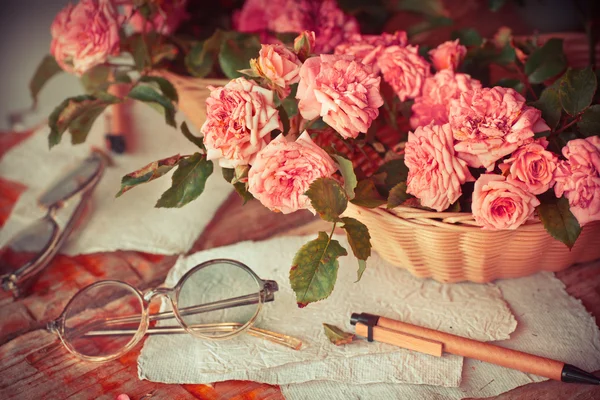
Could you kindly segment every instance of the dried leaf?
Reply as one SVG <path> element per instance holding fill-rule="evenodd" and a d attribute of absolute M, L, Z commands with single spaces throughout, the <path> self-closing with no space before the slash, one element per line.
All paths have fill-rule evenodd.
<path fill-rule="evenodd" d="M 338 346 L 351 343 L 356 335 L 346 332 L 342 330 L 336 326 L 324 323 L 323 324 L 325 334 L 332 344 Z"/>

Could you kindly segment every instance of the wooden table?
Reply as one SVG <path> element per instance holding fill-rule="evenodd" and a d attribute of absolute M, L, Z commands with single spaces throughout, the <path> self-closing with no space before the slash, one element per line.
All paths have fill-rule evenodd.
<path fill-rule="evenodd" d="M 93 282 L 104 279 L 121 279 L 143 290 L 161 283 L 175 260 L 175 256 L 159 256 L 129 251 L 120 251 L 72 257 L 57 256 L 34 285 L 32 294 L 16 301 L 3 291 L 0 295 L 0 399 L 49 399 L 82 398 L 114 399 L 118 394 L 124 393 L 135 399 L 271 399 L 283 399 L 279 387 L 244 381 L 233 381 L 207 385 L 170 385 L 138 380 L 136 362 L 141 344 L 132 352 L 117 360 L 102 364 L 80 362 L 63 348 L 47 353 L 56 338 L 44 330 L 46 323 L 59 315 L 68 300 L 81 288 Z M 287 216 L 269 212 L 257 202 L 250 202 L 244 206 L 234 193 L 221 207 L 202 235 L 198 238 L 191 252 L 234 243 L 243 240 L 260 240 L 279 235 L 314 233 L 324 225 L 307 212 L 298 212 Z M 600 264 L 576 266 L 556 274 L 566 285 L 568 292 L 581 300 L 585 307 L 600 321 Z M 553 382 L 544 382 L 524 386 L 501 395 L 496 399 L 600 399 L 600 387 L 569 385 Z M 0 178 L 0 226 L 5 222 L 15 201 L 26 187 Z M 0 156 L 11 146 L 28 135 L 0 134 Z"/>

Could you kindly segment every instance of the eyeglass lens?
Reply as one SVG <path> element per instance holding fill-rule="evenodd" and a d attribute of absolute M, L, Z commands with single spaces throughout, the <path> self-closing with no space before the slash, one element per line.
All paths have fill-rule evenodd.
<path fill-rule="evenodd" d="M 58 227 L 54 221 L 48 218 L 42 218 L 18 233 L 7 243 L 3 247 L 0 251 L 0 275 L 9 274 L 14 272 L 18 269 L 35 261 L 51 242 L 53 237 L 58 229 Z"/>
<path fill-rule="evenodd" d="M 197 270 L 184 281 L 178 296 L 177 302 L 181 318 L 187 327 L 205 336 L 217 337 L 229 335 L 232 330 L 220 330 L 218 324 L 231 324 L 239 329 L 250 321 L 258 312 L 260 305 L 260 283 L 252 273 L 237 263 L 222 261 Z M 204 312 L 193 312 L 199 306 L 203 306 Z M 215 325 L 214 330 L 207 330 L 206 326 Z"/>
<path fill-rule="evenodd" d="M 94 154 L 87 158 L 78 166 L 66 175 L 62 177 L 40 196 L 38 202 L 40 205 L 48 208 L 56 204 L 68 199 L 78 192 L 92 180 L 99 170 L 103 162 L 100 155 Z"/>
<path fill-rule="evenodd" d="M 109 281 L 90 286 L 77 294 L 70 303 L 64 315 L 64 327 L 63 338 L 75 352 L 86 357 L 112 357 L 118 354 L 132 342 L 142 323 L 143 307 L 143 301 L 140 295 L 130 286 L 119 282 Z"/>

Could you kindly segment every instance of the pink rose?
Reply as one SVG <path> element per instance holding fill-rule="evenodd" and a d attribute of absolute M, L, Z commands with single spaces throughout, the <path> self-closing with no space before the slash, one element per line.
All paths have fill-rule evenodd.
<path fill-rule="evenodd" d="M 290 85 L 299 82 L 299 72 L 302 65 L 296 54 L 289 50 L 283 45 L 278 44 L 268 45 L 262 45 L 258 60 L 251 61 L 251 64 L 258 74 L 268 79 L 280 95 L 282 99 L 287 97 L 291 90 Z"/>
<path fill-rule="evenodd" d="M 153 3 L 158 5 L 157 10 L 149 21 L 144 18 L 140 12 L 136 12 L 131 15 L 128 21 L 134 32 L 155 32 L 165 35 L 170 35 L 176 30 L 183 21 L 190 18 L 186 10 L 187 4 L 187 0 L 171 0 L 169 1 L 160 1 Z M 124 6 L 125 14 L 130 15 L 133 10 L 133 5 L 128 4 Z M 143 26 L 146 21 L 146 27 Z"/>
<path fill-rule="evenodd" d="M 583 139 L 576 139 L 569 141 L 562 151 L 566 160 L 560 163 L 555 172 L 556 184 L 554 188 L 557 197 L 565 196 L 569 201 L 571 211 L 582 226 L 588 222 L 600 220 L 600 139 L 597 135 Z"/>
<path fill-rule="evenodd" d="M 418 55 L 418 46 L 409 46 L 404 47 L 398 46 L 391 46 L 385 49 L 380 56 L 378 63 L 385 81 L 389 83 L 397 94 L 401 101 L 419 96 L 426 78 L 430 76 L 430 66 L 427 61 Z"/>
<path fill-rule="evenodd" d="M 347 41 L 335 47 L 335 54 L 348 55 L 352 55 L 365 64 L 372 66 L 374 74 L 378 74 L 380 71 L 377 61 L 383 50 L 386 48 L 394 45 L 404 47 L 407 43 L 407 36 L 405 31 L 397 31 L 393 34 L 384 33 L 380 35 L 365 35 L 355 34 L 350 36 Z"/>
<path fill-rule="evenodd" d="M 366 132 L 374 119 L 378 116 L 379 112 L 378 108 L 384 103 L 379 91 L 380 78 L 373 75 L 370 67 L 356 61 L 353 56 L 331 55 L 321 55 L 306 60 L 300 70 L 300 80 L 296 97 L 299 101 L 298 108 L 303 118 L 311 120 L 321 116 L 323 120 L 345 138 L 354 138 L 361 132 Z"/>
<path fill-rule="evenodd" d="M 528 192 L 526 187 L 521 183 L 514 181 L 507 181 L 504 176 L 492 174 L 483 174 L 476 180 L 474 188 L 472 206 L 472 212 L 476 221 L 482 225 L 484 229 L 509 229 L 514 230 L 524 223 L 528 219 L 532 217 L 536 207 L 541 203 L 535 196 Z"/>
<path fill-rule="evenodd" d="M 235 30 L 243 32 L 301 32 L 306 30 L 316 32 L 315 53 L 330 53 L 337 45 L 345 40 L 351 35 L 359 33 L 359 27 L 355 18 L 345 14 L 339 9 L 335 0 L 246 0 L 241 10 L 233 16 Z"/>
<path fill-rule="evenodd" d="M 434 68 L 439 71 L 447 69 L 456 70 L 464 58 L 467 52 L 466 47 L 459 44 L 459 40 L 457 39 L 454 41 L 447 41 L 441 44 L 436 48 L 430 51 L 429 52 Z"/>
<path fill-rule="evenodd" d="M 508 180 L 514 180 L 523 183 L 527 188 L 529 192 L 535 195 L 542 194 L 552 187 L 554 183 L 554 175 L 558 162 L 558 158 L 554 153 L 547 151 L 548 141 L 544 139 L 539 140 L 525 145 L 517 149 L 510 158 L 505 160 L 499 166 L 502 171 L 508 174 Z"/>
<path fill-rule="evenodd" d="M 453 137 L 449 125 L 430 125 L 417 128 L 414 133 L 409 132 L 408 141 L 405 147 L 405 163 L 409 170 L 407 181 L 407 192 L 419 198 L 422 205 L 440 211 L 445 210 L 459 198 L 462 193 L 461 185 L 468 181 L 474 181 L 465 162 L 456 157 L 453 146 Z"/>
<path fill-rule="evenodd" d="M 303 61 L 312 54 L 315 47 L 316 40 L 316 36 L 314 31 L 306 30 L 294 39 L 294 50 Z"/>
<path fill-rule="evenodd" d="M 325 151 L 316 145 L 305 130 L 295 142 L 288 142 L 284 136 L 280 135 L 259 152 L 248 173 L 248 191 L 268 209 L 286 214 L 302 209 L 309 209 L 314 213 L 310 200 L 304 193 L 308 190 L 310 184 L 318 178 L 331 176 L 337 168 L 334 162 Z"/>
<path fill-rule="evenodd" d="M 456 142 L 455 148 L 459 157 L 467 161 L 468 165 L 474 167 L 483 167 L 492 170 L 496 161 L 514 151 L 533 137 L 535 133 L 545 131 L 550 129 L 541 116 L 541 111 L 533 107 L 527 106 L 525 98 L 513 89 L 495 87 L 491 88 L 475 89 L 462 93 L 458 99 L 451 100 L 449 116 L 449 120 Z"/>
<path fill-rule="evenodd" d="M 482 87 L 479 81 L 470 77 L 470 75 L 459 73 L 455 73 L 451 70 L 447 69 L 438 72 L 434 75 L 426 79 L 420 96 L 415 98 L 415 101 L 412 107 L 412 115 L 410 119 L 410 123 L 413 129 L 419 126 L 427 125 L 433 122 L 437 125 L 441 125 L 447 123 L 450 106 L 450 100 L 459 98 L 461 93 L 473 89 L 479 89 Z"/>
<path fill-rule="evenodd" d="M 207 118 L 201 129 L 207 151 L 207 160 L 219 159 L 219 164 L 223 167 L 231 168 L 241 165 L 251 164 L 257 153 L 268 144 L 271 132 L 276 129 L 283 130 L 277 110 L 274 105 L 273 92 L 263 88 L 254 82 L 241 77 L 229 82 L 224 88 L 211 88 L 211 94 L 206 101 L 207 109 Z"/>
<path fill-rule="evenodd" d="M 119 34 L 119 28 L 122 22 L 111 0 L 82 0 L 74 6 L 70 4 L 60 11 L 54 20 L 51 27 L 52 40 L 50 52 L 62 69 L 79 76 L 96 65 L 103 64 L 112 55 L 118 55 L 120 43 Z"/>

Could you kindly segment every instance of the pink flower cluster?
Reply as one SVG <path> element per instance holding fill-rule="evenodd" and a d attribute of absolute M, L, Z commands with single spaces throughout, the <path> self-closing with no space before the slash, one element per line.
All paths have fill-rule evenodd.
<path fill-rule="evenodd" d="M 314 143 L 306 131 L 300 135 L 296 141 L 288 141 L 282 134 L 276 138 L 259 153 L 248 174 L 248 191 L 264 205 L 269 209 L 287 214 L 300 209 L 308 209 L 314 212 L 309 199 L 304 193 L 308 190 L 310 184 L 319 178 L 331 176 L 337 169 L 335 163 L 327 153 Z"/>
<path fill-rule="evenodd" d="M 412 108 L 412 115 L 410 119 L 412 129 L 432 123 L 439 125 L 447 123 L 450 109 L 450 104 L 451 100 L 460 98 L 460 94 L 470 90 L 479 89 L 482 87 L 480 82 L 466 74 L 456 73 L 449 69 L 445 69 L 428 78 L 425 81 L 421 95 L 415 98 Z"/>
<path fill-rule="evenodd" d="M 354 138 L 361 132 L 366 132 L 374 119 L 378 116 L 379 112 L 378 108 L 382 106 L 383 100 L 379 92 L 380 78 L 373 75 L 370 67 L 355 60 L 354 56 L 332 55 L 321 55 L 317 57 L 312 57 L 305 61 L 300 70 L 300 80 L 296 96 L 299 101 L 298 108 L 303 118 L 311 120 L 321 116 L 323 120 L 345 138 Z"/>
<path fill-rule="evenodd" d="M 562 151 L 565 160 L 560 162 L 555 174 L 556 185 L 554 187 L 555 193 L 557 197 L 565 196 L 569 201 L 571 211 L 577 219 L 580 225 L 593 221 L 600 220 L 600 137 L 593 136 L 585 139 L 576 139 L 569 141 Z"/>
<path fill-rule="evenodd" d="M 317 37 L 315 49 L 315 53 L 328 53 L 350 36 L 359 32 L 358 22 L 352 17 L 345 14 L 339 9 L 335 0 L 246 0 L 243 7 L 234 17 L 234 26 L 236 30 L 243 32 L 301 32 L 306 30 L 315 32 Z"/>
<path fill-rule="evenodd" d="M 237 78 L 221 88 L 211 88 L 211 94 L 206 101 L 207 111 L 207 118 L 201 129 L 207 151 L 207 160 L 218 159 L 221 166 L 230 168 L 238 166 L 251 164 L 259 151 L 268 144 L 271 132 L 276 129 L 282 130 L 282 125 L 277 110 L 274 105 L 273 92 L 262 87 L 253 81 L 249 81 L 244 78 Z"/>
<path fill-rule="evenodd" d="M 449 121 L 456 141 L 455 148 L 460 158 L 466 161 L 469 166 L 477 168 L 483 167 L 489 170 L 493 169 L 495 162 L 514 151 L 533 137 L 535 133 L 545 131 L 550 129 L 541 116 L 541 111 L 533 107 L 527 106 L 524 97 L 514 90 L 500 87 L 469 90 L 462 93 L 458 99 L 451 100 L 450 104 Z"/>
<path fill-rule="evenodd" d="M 119 30 L 122 20 L 111 0 L 81 0 L 77 5 L 68 4 L 55 18 L 51 27 L 52 40 L 50 50 L 51 54 L 65 71 L 80 75 L 95 66 L 104 63 L 111 56 L 118 54 L 120 45 Z"/>
<path fill-rule="evenodd" d="M 286 98 L 290 93 L 292 84 L 300 82 L 299 72 L 302 64 L 297 55 L 282 44 L 262 44 L 258 59 L 250 61 L 253 69 L 258 75 L 267 79 L 272 89 L 277 91 L 281 99 Z"/>
<path fill-rule="evenodd" d="M 132 13 L 134 5 L 128 4 L 124 5 L 125 14 L 129 16 L 128 21 L 134 32 L 151 32 L 155 31 L 164 35 L 169 35 L 173 33 L 183 21 L 190 17 L 186 10 L 187 0 L 173 0 L 169 1 L 163 1 L 155 2 L 159 8 L 148 22 L 139 12 Z M 146 26 L 143 25 L 146 21 Z"/>
<path fill-rule="evenodd" d="M 384 33 L 380 35 L 364 35 L 356 34 L 349 37 L 346 41 L 335 48 L 335 54 L 346 55 L 351 55 L 355 57 L 364 64 L 369 65 L 373 68 L 373 72 L 377 74 L 381 71 L 378 62 L 383 50 L 391 46 L 405 47 L 407 43 L 407 36 L 405 31 L 397 31 L 393 34 Z"/>
<path fill-rule="evenodd" d="M 442 125 L 431 125 L 417 128 L 414 133 L 410 133 L 405 149 L 405 163 L 409 170 L 407 181 L 407 192 L 414 195 L 421 200 L 421 205 L 440 211 L 445 210 L 461 196 L 462 192 L 461 185 L 466 182 L 474 180 L 465 162 L 455 156 L 453 136 L 449 124 Z"/>

